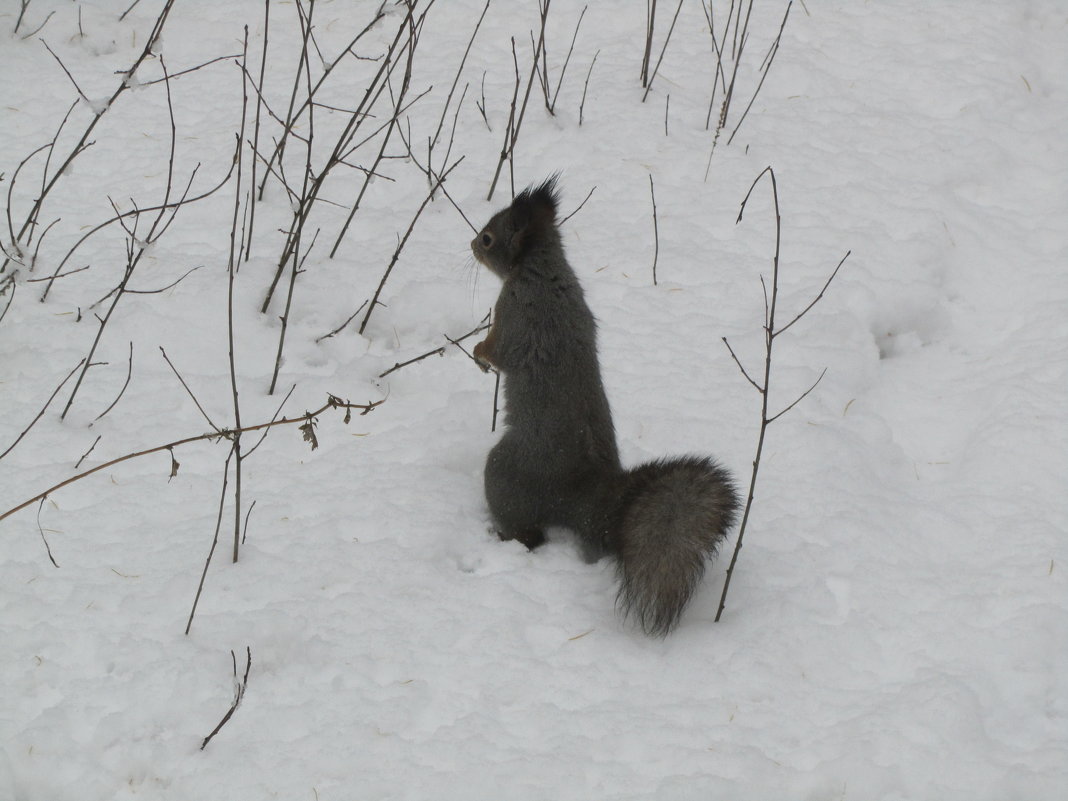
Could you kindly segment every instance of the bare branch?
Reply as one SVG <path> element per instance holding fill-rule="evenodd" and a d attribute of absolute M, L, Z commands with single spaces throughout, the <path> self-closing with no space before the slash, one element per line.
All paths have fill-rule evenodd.
<path fill-rule="evenodd" d="M 119 393 L 115 399 L 103 412 L 94 419 L 94 423 L 110 412 L 119 401 L 125 392 L 130 382 L 132 375 L 133 345 L 132 340 L 129 343 L 128 371 L 123 385 Z"/>
<path fill-rule="evenodd" d="M 732 357 L 744 376 L 749 382 L 758 392 L 763 393 L 764 391 L 762 387 L 758 384 L 749 375 L 731 347 L 726 337 L 722 337 L 722 340 L 727 347 Z"/>
<path fill-rule="evenodd" d="M 315 339 L 317 344 L 323 340 L 334 336 L 346 327 L 359 313 L 367 304 L 366 299 L 355 312 L 339 326 L 330 332 Z"/>
<path fill-rule="evenodd" d="M 40 514 L 46 499 L 47 498 L 42 498 L 38 507 L 37 514 L 37 524 L 40 536 L 45 546 L 48 557 L 54 567 L 59 568 L 58 564 L 54 558 L 52 553 L 43 528 L 40 521 Z"/>
<path fill-rule="evenodd" d="M 787 330 L 804 316 L 823 296 L 825 292 L 837 274 L 839 270 L 851 253 L 851 251 L 847 251 L 825 283 L 816 298 L 812 301 L 797 315 L 786 325 L 778 329 L 774 333 L 775 337 Z"/>
<path fill-rule="evenodd" d="M 108 461 L 70 477 L 10 509 L 0 514 L 0 521 L 52 494 L 62 488 L 100 471 L 126 461 L 166 450 L 170 451 L 177 447 L 195 442 L 207 440 L 232 439 L 236 434 L 263 430 L 277 426 L 288 425 L 312 419 L 328 409 L 360 409 L 362 414 L 367 414 L 385 401 L 383 400 L 361 404 L 352 404 L 331 394 L 326 403 L 317 410 L 293 419 L 284 418 L 243 428 L 239 431 L 231 430 L 214 431 L 181 439 L 168 443 L 125 455 Z"/>
<path fill-rule="evenodd" d="M 84 357 L 67 375 L 57 386 L 40 410 L 30 423 L 19 435 L 10 446 L 0 454 L 0 460 L 14 449 L 45 413 L 48 407 L 62 388 L 84 362 Z"/>
<path fill-rule="evenodd" d="M 587 192 L 585 198 L 573 212 L 559 222 L 562 225 L 581 211 L 583 206 L 586 205 L 586 201 L 591 199 L 597 190 L 597 186 Z"/>
<path fill-rule="evenodd" d="M 236 656 L 231 652 L 234 662 L 234 675 L 236 684 L 235 689 L 235 697 L 229 710 L 215 728 L 204 740 L 200 748 L 202 750 L 230 719 L 242 701 L 248 682 L 248 677 L 251 665 L 251 652 L 250 647 L 247 647 L 247 663 L 243 679 L 239 682 L 236 681 Z"/>
<path fill-rule="evenodd" d="M 159 348 L 164 359 L 181 384 L 211 428 L 221 436 L 223 431 L 217 426 L 216 426 L 204 409 L 180 373 L 168 357 L 163 347 L 161 345 Z"/>
<path fill-rule="evenodd" d="M 680 0 L 670 26 L 661 51 L 653 71 L 652 75 L 648 78 L 642 100 L 643 103 L 647 97 L 664 56 L 684 0 Z"/>
<path fill-rule="evenodd" d="M 653 214 L 654 236 L 654 256 L 652 270 L 653 282 L 654 286 L 657 285 L 657 272 L 656 272 L 658 256 L 659 246 L 658 225 L 653 178 L 650 172 L 649 179 Z"/>
<path fill-rule="evenodd" d="M 820 375 L 814 383 L 794 401 L 781 411 L 768 419 L 768 424 L 770 424 L 789 411 L 808 395 L 820 382 L 826 373 L 828 368 L 824 368 Z"/>

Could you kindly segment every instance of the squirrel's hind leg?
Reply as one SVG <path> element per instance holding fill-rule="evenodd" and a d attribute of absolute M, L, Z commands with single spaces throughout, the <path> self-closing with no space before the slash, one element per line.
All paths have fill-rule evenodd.
<path fill-rule="evenodd" d="M 515 540 L 520 542 L 532 551 L 541 545 L 547 540 L 543 530 L 535 528 L 531 528 L 517 531 L 506 531 L 500 530 L 497 532 L 500 539 L 503 541 Z"/>

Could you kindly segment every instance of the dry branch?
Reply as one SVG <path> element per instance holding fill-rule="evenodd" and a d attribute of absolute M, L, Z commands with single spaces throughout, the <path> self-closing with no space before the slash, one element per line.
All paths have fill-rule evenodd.
<path fill-rule="evenodd" d="M 249 673 L 251 665 L 251 652 L 250 647 L 246 647 L 247 659 L 246 667 L 243 678 L 239 681 L 237 679 L 237 672 L 236 657 L 232 651 L 233 666 L 235 685 L 235 696 L 230 708 L 221 720 L 213 730 L 204 740 L 200 748 L 202 750 L 230 719 L 242 701 L 247 685 Z"/>
<path fill-rule="evenodd" d="M 773 346 L 776 337 L 784 332 L 808 312 L 821 298 L 849 254 L 845 255 L 822 288 L 818 296 L 784 327 L 776 328 L 775 319 L 778 298 L 781 234 L 781 219 L 776 179 L 773 169 L 769 166 L 757 176 L 744 199 L 736 222 L 741 222 L 746 205 L 754 189 L 766 173 L 770 179 L 775 218 L 775 246 L 770 301 L 767 296 L 765 284 L 765 354 L 763 380 L 760 384 L 750 376 L 724 336 L 723 341 L 744 377 L 761 394 L 761 420 L 747 497 L 736 543 L 728 568 L 715 620 L 719 621 L 724 610 L 727 593 L 739 555 L 755 495 L 755 489 L 766 433 L 770 424 L 792 409 L 816 387 L 826 372 L 826 368 L 809 388 L 781 411 L 769 416 L 769 401 Z"/>
<path fill-rule="evenodd" d="M 188 437 L 115 458 L 63 480 L 44 491 L 0 514 L 0 521 L 45 498 L 58 490 L 100 471 L 129 460 L 164 451 L 171 451 L 175 448 L 198 441 L 227 439 L 231 440 L 238 434 L 269 429 L 277 426 L 290 425 L 301 422 L 307 423 L 329 409 L 360 409 L 362 414 L 367 414 L 381 404 L 384 400 L 369 402 L 365 404 L 352 404 L 330 394 L 326 403 L 317 410 L 292 419 L 284 418 L 242 428 L 241 430 L 225 429 Z"/>
<path fill-rule="evenodd" d="M 11 445 L 0 454 L 0 460 L 14 449 L 45 413 L 48 407 L 65 384 L 83 364 L 85 360 L 83 358 L 67 375 L 57 386 L 40 410 L 30 423 L 18 436 Z"/>
<path fill-rule="evenodd" d="M 24 222 L 17 233 L 12 238 L 16 248 L 29 231 L 32 239 L 32 227 L 35 223 L 45 201 L 59 179 L 78 155 L 87 147 L 89 138 L 98 123 L 111 108 L 120 95 L 130 87 L 131 79 L 145 59 L 151 55 L 157 43 L 175 0 L 167 0 L 154 24 L 143 50 L 128 69 L 122 72 L 123 79 L 101 108 L 95 112 L 92 120 L 86 128 L 78 141 L 60 166 L 45 184 L 35 200 Z M 10 261 L 9 257 L 0 266 L 0 273 L 5 270 Z"/>
<path fill-rule="evenodd" d="M 501 170 L 506 160 L 511 163 L 529 98 L 534 78 L 537 72 L 539 61 L 539 57 L 544 45 L 545 27 L 551 0 L 545 0 L 544 6 L 539 5 L 541 12 L 541 26 L 538 43 L 534 49 L 534 56 L 522 104 L 518 116 L 515 115 L 517 92 L 513 98 L 509 122 L 506 131 L 505 140 L 487 198 L 491 202 Z M 512 39 L 513 59 L 515 60 L 515 46 Z M 516 87 L 518 90 L 518 74 Z M 514 195 L 514 181 L 512 187 Z"/>

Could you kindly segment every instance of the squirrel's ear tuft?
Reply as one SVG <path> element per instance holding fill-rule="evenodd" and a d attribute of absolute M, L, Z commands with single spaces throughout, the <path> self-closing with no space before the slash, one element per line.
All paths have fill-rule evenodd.
<path fill-rule="evenodd" d="M 559 196 L 558 183 L 558 174 L 554 174 L 540 185 L 528 187 L 514 198 L 511 209 L 513 222 L 517 229 L 522 241 L 526 242 L 540 233 L 555 226 Z"/>
<path fill-rule="evenodd" d="M 558 185 L 559 173 L 555 173 L 538 186 L 526 189 L 526 191 L 534 208 L 539 210 L 551 220 L 555 221 L 559 203 L 559 192 Z"/>

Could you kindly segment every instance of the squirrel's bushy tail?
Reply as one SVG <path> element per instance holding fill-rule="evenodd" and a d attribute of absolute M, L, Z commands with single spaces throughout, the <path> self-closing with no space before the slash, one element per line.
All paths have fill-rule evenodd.
<path fill-rule="evenodd" d="M 634 615 L 647 635 L 664 636 L 673 629 L 704 572 L 706 560 L 714 555 L 719 544 L 735 521 L 739 504 L 738 495 L 728 473 L 711 459 L 698 457 L 679 457 L 650 462 L 627 472 L 624 477 L 622 514 L 618 523 L 616 556 L 621 584 L 616 601 L 624 615 Z"/>

